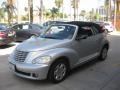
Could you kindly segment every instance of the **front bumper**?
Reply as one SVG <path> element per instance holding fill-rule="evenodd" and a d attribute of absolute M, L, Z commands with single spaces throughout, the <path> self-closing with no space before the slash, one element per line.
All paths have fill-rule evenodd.
<path fill-rule="evenodd" d="M 21 77 L 29 79 L 38 80 L 46 79 L 47 77 L 48 72 L 49 68 L 49 66 L 45 65 L 38 65 L 23 63 L 25 64 L 21 63 L 22 64 L 18 63 L 13 63 L 9 62 L 9 67 L 12 72 L 16 75 Z"/>

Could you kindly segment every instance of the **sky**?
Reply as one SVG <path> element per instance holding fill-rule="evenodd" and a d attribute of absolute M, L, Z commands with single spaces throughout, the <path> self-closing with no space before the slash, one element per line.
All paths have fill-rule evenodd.
<path fill-rule="evenodd" d="M 101 5 L 103 5 L 104 0 L 80 0 L 79 12 L 80 10 L 84 10 L 89 11 L 93 8 L 96 8 Z M 19 8 L 19 12 L 20 14 L 24 14 L 24 8 L 27 7 L 28 2 L 27 1 L 29 0 L 17 0 L 19 5 L 18 4 L 18 7 L 16 3 L 17 8 Z M 70 13 L 74 11 L 71 10 L 73 10 L 70 6 L 70 0 L 64 0 L 64 7 L 63 5 L 64 9 L 64 12 Z M 54 5 L 55 7 L 54 0 L 43 0 L 43 2 L 44 6 L 48 9 L 52 8 Z M 35 11 L 36 7 L 40 7 L 40 0 L 33 0 L 34 4 L 34 9 Z M 0 0 L 0 4 L 4 1 L 6 0 Z"/>

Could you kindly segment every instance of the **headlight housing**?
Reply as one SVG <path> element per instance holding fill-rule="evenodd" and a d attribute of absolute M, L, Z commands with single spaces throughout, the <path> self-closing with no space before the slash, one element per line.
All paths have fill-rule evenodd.
<path fill-rule="evenodd" d="M 51 59 L 51 57 L 49 56 L 42 56 L 40 57 L 35 58 L 37 59 L 32 60 L 32 64 L 48 64 Z"/>

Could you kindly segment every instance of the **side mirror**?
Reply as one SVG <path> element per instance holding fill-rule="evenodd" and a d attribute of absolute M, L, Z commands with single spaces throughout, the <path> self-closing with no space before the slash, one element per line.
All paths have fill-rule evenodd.
<path fill-rule="evenodd" d="M 76 37 L 76 40 L 86 39 L 88 36 L 89 35 L 82 35 L 78 37 Z"/>

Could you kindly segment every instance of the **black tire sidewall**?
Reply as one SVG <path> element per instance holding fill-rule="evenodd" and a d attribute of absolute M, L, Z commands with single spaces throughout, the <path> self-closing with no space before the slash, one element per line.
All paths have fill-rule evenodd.
<path fill-rule="evenodd" d="M 64 80 L 68 74 L 68 64 L 63 60 L 59 60 L 55 62 L 54 62 L 51 67 L 48 74 L 48 78 L 51 82 L 56 83 L 58 83 Z M 60 80 L 56 80 L 54 76 L 54 71 L 56 67 L 58 64 L 64 64 L 66 67 L 66 72 L 64 77 Z"/>
<path fill-rule="evenodd" d="M 107 58 L 107 54 L 106 55 L 103 59 L 103 53 L 104 49 L 107 49 L 107 53 L 108 53 L 108 48 L 104 46 L 101 51 L 100 54 L 99 58 L 102 62 L 103 61 Z"/>

